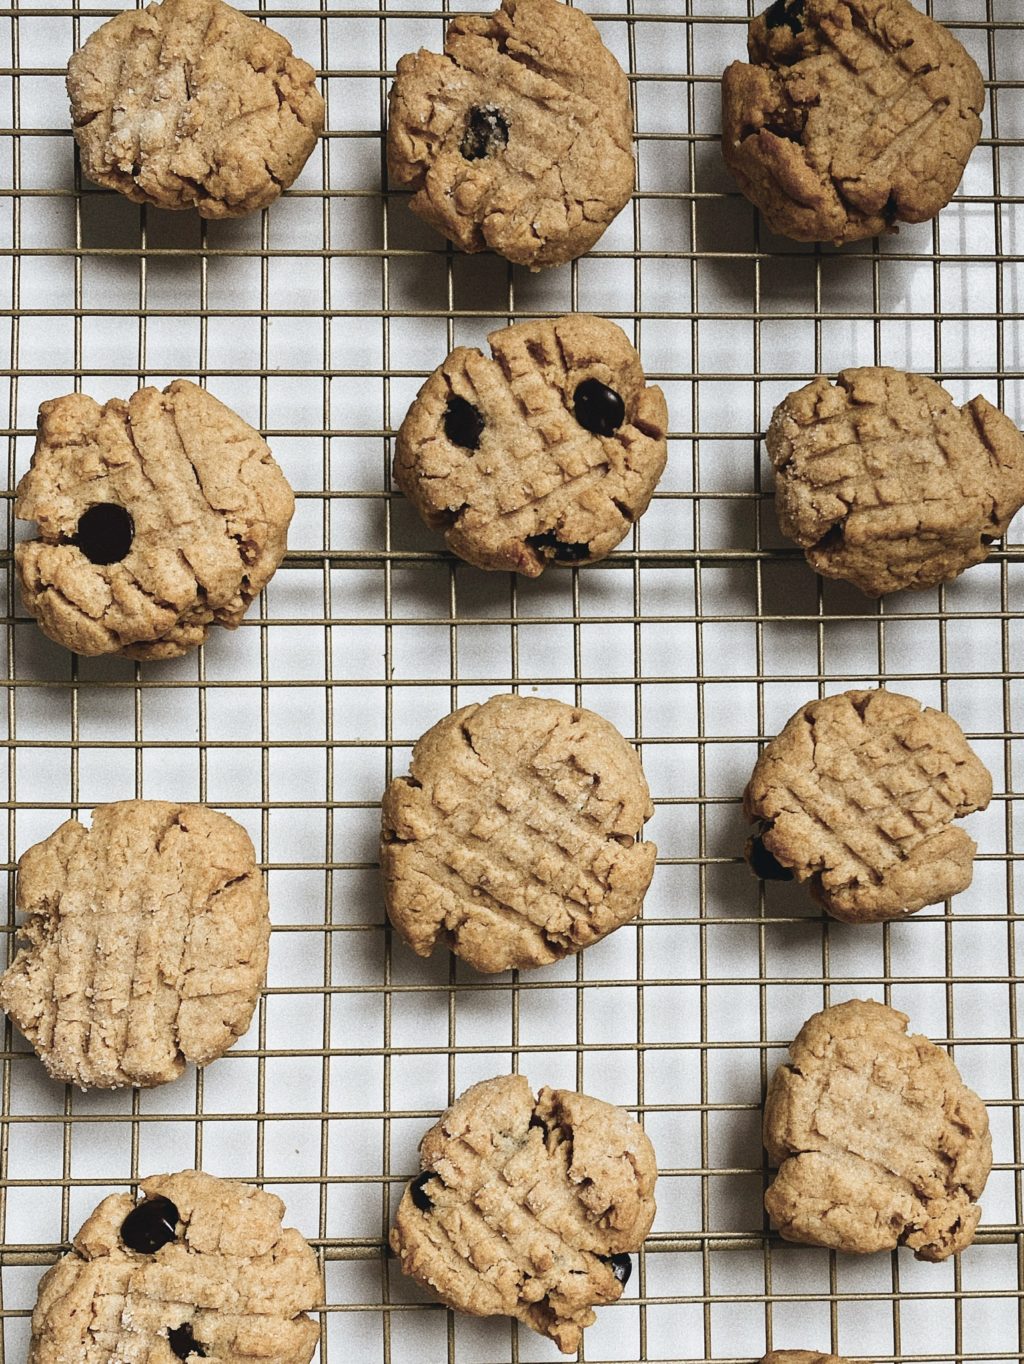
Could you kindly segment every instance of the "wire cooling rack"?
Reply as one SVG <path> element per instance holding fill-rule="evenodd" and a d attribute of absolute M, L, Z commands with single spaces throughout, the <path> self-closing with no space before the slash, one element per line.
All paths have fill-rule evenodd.
<path fill-rule="evenodd" d="M 44 639 L 16 601 L 6 552 L 2 798 L 10 932 L 15 858 L 70 813 L 128 795 L 211 801 L 248 825 L 268 874 L 274 924 L 269 983 L 251 1031 L 224 1060 L 156 1091 L 85 1095 L 53 1085 L 7 1025 L 0 1088 L 0 1359 L 23 1362 L 37 1281 L 96 1202 L 144 1174 L 191 1166 L 265 1182 L 324 1257 L 327 1286 L 320 1363 L 551 1361 L 555 1347 L 506 1321 L 454 1318 L 404 1281 L 385 1250 L 387 1227 L 422 1132 L 455 1094 L 477 1079 L 518 1067 L 535 1082 L 578 1086 L 640 1113 L 660 1155 L 659 1218 L 625 1296 L 586 1333 L 586 1360 L 752 1361 L 770 1345 L 840 1350 L 876 1360 L 1020 1360 L 1023 1270 L 1017 966 L 1024 722 L 1021 531 L 948 589 L 873 604 L 844 586 L 819 582 L 776 532 L 760 435 L 777 400 L 817 372 L 879 361 L 937 374 L 960 401 L 978 391 L 1024 420 L 1021 294 L 1024 280 L 1024 31 L 1019 0 L 933 0 L 987 76 L 985 130 L 956 200 L 936 222 L 842 251 L 800 247 L 768 234 L 725 175 L 718 150 L 718 75 L 743 50 L 747 0 L 590 0 L 587 4 L 630 75 L 638 124 L 639 192 L 589 258 L 534 278 L 492 257 L 460 258 L 410 216 L 403 194 L 384 189 L 383 131 L 390 73 L 402 52 L 443 41 L 440 7 L 274 3 L 259 11 L 322 71 L 329 131 L 294 190 L 262 217 L 222 225 L 136 208 L 80 179 L 61 78 L 68 54 L 114 9 L 54 2 L 0 10 L 0 368 L 7 405 L 7 544 L 14 537 L 10 491 L 29 461 L 37 403 L 77 387 L 101 399 L 182 375 L 198 379 L 264 430 L 300 497 L 287 561 L 241 630 L 174 664 L 76 659 Z M 650 827 L 662 857 L 642 919 L 558 968 L 484 979 L 441 955 L 424 964 L 393 938 L 383 918 L 375 865 L 379 793 L 418 735 L 453 706 L 511 688 L 575 700 L 604 713 L 639 743 L 658 809 Z M 575 309 L 599 311 L 624 325 L 670 400 L 669 471 L 633 539 L 602 565 L 521 582 L 456 564 L 421 527 L 389 482 L 392 436 L 417 386 L 454 343 L 477 343 L 508 320 Z M 783 1244 L 765 1228 L 759 1110 L 767 1075 L 810 1012 L 850 996 L 878 996 L 909 1012 L 914 1027 L 951 1046 L 963 1076 L 989 1103 L 996 1158 L 978 1241 L 956 1264 L 920 1265 L 905 1252 L 856 1259 Z M 738 799 L 760 743 L 810 696 L 881 681 L 953 712 L 996 777 L 993 805 L 968 823 L 981 848 L 972 889 L 899 925 L 853 928 L 822 919 L 797 887 L 760 888 L 738 861 L 744 834 Z"/>

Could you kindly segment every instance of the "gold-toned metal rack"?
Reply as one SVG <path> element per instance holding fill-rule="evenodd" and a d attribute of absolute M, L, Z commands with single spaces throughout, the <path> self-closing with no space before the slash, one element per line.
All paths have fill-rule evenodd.
<path fill-rule="evenodd" d="M 12 489 L 28 461 L 38 401 L 78 387 L 100 398 L 181 375 L 200 379 L 263 429 L 300 495 L 288 561 L 240 631 L 173 665 L 75 659 L 44 642 L 15 597 L 9 551 L 1 652 L 9 936 L 16 857 L 68 813 L 129 794 L 210 800 L 248 824 L 268 872 L 275 928 L 269 986 L 250 1034 L 223 1060 L 160 1091 L 86 1096 L 52 1086 L 8 1024 L 0 1060 L 0 1361 L 22 1361 L 37 1280 L 102 1193 L 158 1169 L 192 1165 L 266 1182 L 324 1256 L 328 1287 L 320 1359 L 464 1364 L 556 1358 L 553 1346 L 504 1323 L 456 1319 L 406 1285 L 385 1250 L 388 1222 L 425 1125 L 467 1083 L 514 1066 L 539 1083 L 574 1083 L 640 1112 L 660 1152 L 660 1217 L 625 1298 L 587 1332 L 586 1360 L 752 1361 L 773 1343 L 838 1349 L 884 1361 L 1021 1360 L 1024 1238 L 1021 1174 L 1017 912 L 1024 729 L 1024 530 L 946 590 L 877 604 L 814 577 L 775 529 L 759 438 L 774 404 L 793 385 L 849 363 L 896 363 L 940 376 L 958 398 L 980 389 L 1020 420 L 1024 411 L 1024 195 L 1024 23 L 1017 0 L 931 0 L 981 65 L 989 94 L 984 135 L 956 200 L 935 223 L 838 252 L 771 238 L 726 177 L 717 148 L 717 77 L 743 46 L 748 0 L 597 0 L 587 6 L 629 72 L 638 124 L 639 193 L 589 258 L 539 277 L 454 253 L 412 220 L 402 194 L 386 189 L 382 136 L 390 74 L 403 51 L 440 43 L 447 6 L 266 4 L 256 9 L 321 70 L 329 131 L 294 191 L 253 222 L 211 224 L 134 207 L 84 182 L 74 157 L 61 78 L 67 54 L 120 5 L 0 4 L 0 379 L 7 398 L 7 545 L 13 543 Z M 641 922 L 557 969 L 490 980 L 443 959 L 419 963 L 386 927 L 375 880 L 378 794 L 418 733 L 452 706 L 507 688 L 540 690 L 602 710 L 639 743 L 655 797 L 660 867 Z M 481 574 L 443 555 L 391 487 L 391 438 L 416 387 L 448 350 L 514 318 L 573 308 L 618 318 L 667 392 L 673 424 L 669 473 L 631 542 L 600 567 L 550 572 L 536 584 Z M 759 1108 L 769 1070 L 806 1014 L 856 994 L 886 997 L 953 1053 L 992 1111 L 996 1156 L 979 1242 L 955 1265 L 919 1266 L 904 1253 L 854 1262 L 780 1243 L 763 1221 Z M 760 889 L 742 867 L 739 795 L 758 746 L 809 695 L 879 680 L 951 709 L 995 773 L 996 799 L 971 825 L 982 847 L 973 890 L 903 924 L 855 930 L 823 920 L 796 888 Z"/>

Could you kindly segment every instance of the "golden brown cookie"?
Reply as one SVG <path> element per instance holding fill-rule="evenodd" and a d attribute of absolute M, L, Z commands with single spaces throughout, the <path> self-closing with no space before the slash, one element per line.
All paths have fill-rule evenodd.
<path fill-rule="evenodd" d="M 72 819 L 22 855 L 18 866 L 17 909 L 28 917 L 18 934 L 24 942 L 0 981 L 0 1005 L 32 1044 L 52 1078 L 86 1087 L 154 1086 L 178 1078 L 189 1061 L 201 1066 L 222 1055 L 248 1027 L 266 975 L 270 927 L 267 897 L 250 838 L 234 819 L 204 806 L 131 799 L 96 808 L 90 829 Z"/>
<path fill-rule="evenodd" d="M 868 1253 L 907 1245 L 921 1260 L 940 1261 L 970 1245 L 982 1211 L 977 1203 L 993 1163 L 986 1106 L 962 1081 L 947 1053 L 923 1036 L 907 1034 L 907 1016 L 876 1001 L 851 1000 L 813 1015 L 805 1024 L 770 1082 L 764 1113 L 764 1141 L 771 1163 L 780 1167 L 764 1198 L 773 1223 L 785 1239 L 856 1253 Z"/>
<path fill-rule="evenodd" d="M 797 240 L 847 242 L 891 231 L 897 221 L 922 222 L 934 217 L 952 198 L 981 132 L 984 84 L 976 63 L 952 33 L 904 0 L 778 0 L 748 26 L 749 63 L 733 62 L 723 74 L 723 156 L 746 196 L 760 209 L 772 230 Z"/>
<path fill-rule="evenodd" d="M 323 1283 L 315 1254 L 297 1230 L 281 1227 L 285 1207 L 276 1195 L 192 1170 L 141 1180 L 139 1203 L 128 1192 L 105 1197 L 74 1237 L 72 1248 L 42 1279 L 33 1316 L 29 1364 L 167 1364 L 204 1359 L 223 1364 L 308 1364 L 319 1340 L 319 1326 L 305 1314 L 323 1302 Z"/>
<path fill-rule="evenodd" d="M 489 249 L 532 269 L 564 263 L 590 250 L 633 192 L 632 118 L 627 79 L 587 14 L 552 0 L 503 0 L 501 9 L 488 17 L 458 16 L 447 27 L 444 56 L 423 49 L 400 59 L 391 95 L 386 157 L 392 182 L 413 189 L 412 210 L 467 253 Z"/>
<path fill-rule="evenodd" d="M 261 435 L 228 408 L 192 383 L 179 379 L 163 390 L 142 388 L 127 401 L 112 399 L 102 407 L 86 395 L 74 394 L 41 404 L 33 463 L 16 490 L 15 516 L 38 523 L 38 538 L 17 545 L 14 557 L 25 604 L 49 638 L 86 656 L 113 653 L 146 661 L 175 657 L 204 642 L 213 623 L 234 629 L 281 562 L 294 506 L 293 493 Z"/>
<path fill-rule="evenodd" d="M 424 384 L 400 428 L 395 454 L 394 478 L 429 526 L 443 531 L 449 549 L 477 567 L 538 576 L 548 564 L 581 564 L 604 558 L 624 537 L 648 505 L 666 462 L 667 409 L 661 388 L 647 385 L 637 353 L 619 327 L 599 317 L 577 314 L 558 319 L 517 324 L 494 332 L 488 337 L 493 359 L 466 347 L 456 348 Z"/>
<path fill-rule="evenodd" d="M 69 61 L 67 79 L 73 123 L 84 173 L 94 182 L 116 190 L 133 201 L 173 210 L 195 208 L 206 219 L 240 216 L 267 206 L 292 184 L 312 152 L 324 124 L 324 107 L 311 66 L 294 57 L 286 39 L 220 0 L 164 0 L 141 10 L 129 8 L 101 26 Z"/>
<path fill-rule="evenodd" d="M 829 1354 L 824 1354 L 812 1351 L 796 1350 L 781 1350 L 771 1352 L 762 1359 L 761 1364 L 871 1364 L 871 1361 L 850 1359 Z"/>
<path fill-rule="evenodd" d="M 781 530 L 805 550 L 809 565 L 824 576 L 849 580 L 871 597 L 907 588 L 920 590 L 947 581 L 988 557 L 992 541 L 1002 536 L 1024 501 L 1024 437 L 1007 417 L 979 395 L 959 409 L 941 386 L 927 378 L 882 366 L 844 370 L 834 385 L 824 376 L 788 396 L 775 410 L 765 441 L 776 473 L 775 499 Z"/>
<path fill-rule="evenodd" d="M 631 1271 L 630 1253 L 639 1250 L 654 1220 L 657 1170 L 653 1148 L 641 1126 L 617 1107 L 572 1091 L 543 1088 L 535 1098 L 525 1077 L 511 1074 L 479 1083 L 468 1089 L 421 1140 L 421 1174 L 405 1189 L 389 1240 L 403 1271 L 452 1307 L 476 1316 L 509 1315 L 556 1342 L 565 1354 L 580 1347 L 583 1329 L 595 1321 L 594 1307 L 618 1300 Z"/>
<path fill-rule="evenodd" d="M 759 877 L 807 881 L 812 894 L 834 917 L 850 922 L 874 922 L 903 916 L 966 889 L 971 883 L 976 843 L 951 821 L 987 806 L 992 794 L 991 777 L 952 718 L 909 697 L 883 690 L 846 692 L 804 705 L 760 754 L 742 800 L 747 819 L 761 822 L 761 832 L 747 844 L 748 861 Z"/>
<path fill-rule="evenodd" d="M 590 711 L 549 699 L 501 695 L 456 711 L 431 728 L 414 746 L 409 775 L 392 780 L 383 798 L 381 860 L 386 906 L 392 923 L 418 955 L 429 956 L 439 939 L 480 972 L 548 965 L 595 942 L 639 914 L 655 865 L 656 845 L 641 841 L 642 824 L 654 811 L 637 753 L 608 721 Z"/>

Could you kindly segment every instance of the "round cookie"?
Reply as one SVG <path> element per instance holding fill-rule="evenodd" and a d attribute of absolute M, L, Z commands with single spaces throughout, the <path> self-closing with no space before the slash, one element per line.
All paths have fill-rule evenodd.
<path fill-rule="evenodd" d="M 131 7 L 102 25 L 70 59 L 66 78 L 73 123 L 85 176 L 136 201 L 174 210 L 194 208 L 205 218 L 237 217 L 270 205 L 296 178 L 311 153 L 324 126 L 324 107 L 311 66 L 293 56 L 291 46 L 282 36 L 219 0 L 164 0 L 139 11 Z"/>
<path fill-rule="evenodd" d="M 523 1075 L 508 1075 L 481 1082 L 466 1091 L 421 1141 L 421 1173 L 404 1191 L 389 1241 L 405 1272 L 451 1307 L 476 1316 L 509 1315 L 553 1340 L 564 1353 L 576 1353 L 584 1328 L 595 1321 L 593 1306 L 617 1301 L 633 1268 L 629 1253 L 639 1250 L 655 1217 L 656 1156 L 643 1128 L 620 1108 L 573 1091 L 545 1088 L 535 1097 Z"/>
<path fill-rule="evenodd" d="M 872 597 L 904 589 L 925 589 L 949 580 L 988 557 L 992 540 L 1002 537 L 1024 501 L 1024 438 L 1010 419 L 979 395 L 959 410 L 943 387 L 927 378 L 882 366 L 844 370 L 834 385 L 824 376 L 788 396 L 775 410 L 765 441 L 776 473 L 775 500 L 781 530 L 805 550 L 808 563 L 821 575 L 848 580 Z"/>
<path fill-rule="evenodd" d="M 25 606 L 50 638 L 82 655 L 115 654 L 142 660 L 172 659 L 205 642 L 212 624 L 235 628 L 281 562 L 294 506 L 293 493 L 261 435 L 203 389 L 179 379 L 162 391 L 144 387 L 126 402 L 114 398 L 101 407 L 91 398 L 77 393 L 41 404 L 33 463 L 16 489 L 15 516 L 38 523 L 38 538 L 16 545 L 15 560 Z"/>
<path fill-rule="evenodd" d="M 747 819 L 761 822 L 761 832 L 747 844 L 747 857 L 755 874 L 765 878 L 806 880 L 815 899 L 834 917 L 852 923 L 875 922 L 907 915 L 966 889 L 971 883 L 976 843 L 950 821 L 988 806 L 992 793 L 992 777 L 970 748 L 958 724 L 944 712 L 922 707 L 915 699 L 884 690 L 846 692 L 804 705 L 761 752 L 742 800 Z"/>
<path fill-rule="evenodd" d="M 632 195 L 635 177 L 632 143 L 633 126 L 627 79 L 587 14 L 552 0 L 503 0 L 501 9 L 487 17 L 457 15 L 447 27 L 444 56 L 423 49 L 401 58 L 390 94 L 386 157 L 392 183 L 412 189 L 411 209 L 465 252 L 490 250 L 532 269 L 564 263 L 590 250 Z"/>
<path fill-rule="evenodd" d="M 897 221 L 922 222 L 934 217 L 952 198 L 980 134 L 985 85 L 976 63 L 952 33 L 904 0 L 778 0 L 750 23 L 747 42 L 750 64 L 734 61 L 724 73 L 722 87 L 723 154 L 743 193 L 759 208 L 772 230 L 799 241 L 849 242 L 892 231 Z"/>
<path fill-rule="evenodd" d="M 871 1361 L 850 1359 L 829 1354 L 824 1354 L 813 1351 L 795 1350 L 781 1350 L 774 1351 L 763 1357 L 761 1364 L 871 1364 Z"/>
<path fill-rule="evenodd" d="M 394 779 L 385 792 L 382 810 L 381 866 L 388 917 L 403 938 L 420 956 L 429 956 L 439 939 L 477 970 L 487 972 L 547 965 L 590 945 L 638 915 L 655 867 L 656 845 L 641 840 L 642 824 L 654 811 L 637 753 L 608 721 L 592 712 L 549 699 L 499 695 L 446 716 L 422 736 L 413 749 L 409 775 Z"/>
<path fill-rule="evenodd" d="M 475 349 L 458 347 L 425 382 L 401 426 L 396 445 L 394 479 L 430 527 L 441 530 L 451 551 L 478 567 L 537 576 L 550 564 L 583 564 L 605 557 L 626 535 L 647 506 L 666 464 L 668 415 L 662 389 L 646 383 L 639 357 L 619 326 L 598 317 L 580 314 L 504 327 L 488 336 L 492 359 Z"/>
<path fill-rule="evenodd" d="M 222 1055 L 247 1029 L 265 979 L 270 929 L 267 896 L 248 833 L 230 817 L 204 806 L 133 800 L 98 806 L 88 829 L 73 818 L 23 854 L 18 864 L 17 909 L 28 916 L 18 935 L 25 942 L 0 980 L 0 1005 L 33 1046 L 52 1078 L 84 1087 L 154 1086 L 178 1078 L 189 1061 L 202 1066 Z"/>
<path fill-rule="evenodd" d="M 986 1106 L 963 1082 L 948 1054 L 923 1036 L 907 1034 L 907 1016 L 877 1001 L 852 1000 L 811 1016 L 790 1048 L 790 1061 L 779 1066 L 769 1085 L 764 1114 L 764 1141 L 771 1163 L 780 1167 L 765 1196 L 765 1208 L 784 1239 L 864 1254 L 907 1245 L 919 1260 L 941 1261 L 970 1245 L 981 1214 L 977 1203 L 993 1163 Z"/>
<path fill-rule="evenodd" d="M 315 1254 L 297 1230 L 282 1227 L 283 1203 L 271 1193 L 192 1170 L 143 1179 L 139 1203 L 127 1192 L 105 1197 L 74 1237 L 72 1248 L 41 1280 L 33 1316 L 28 1364 L 169 1364 L 204 1359 L 231 1364 L 308 1364 L 320 1339 L 318 1323 L 304 1314 L 323 1302 L 323 1282 Z"/>

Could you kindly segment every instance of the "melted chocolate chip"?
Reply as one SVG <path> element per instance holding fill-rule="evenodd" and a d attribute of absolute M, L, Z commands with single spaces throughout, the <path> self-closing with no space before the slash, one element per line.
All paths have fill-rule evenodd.
<path fill-rule="evenodd" d="M 894 223 L 898 214 L 898 206 L 895 192 L 891 192 L 882 211 L 884 217 L 890 225 Z"/>
<path fill-rule="evenodd" d="M 191 1358 L 206 1358 L 205 1348 L 194 1339 L 192 1328 L 188 1322 L 169 1330 L 167 1339 L 170 1347 L 175 1356 L 180 1360 L 185 1361 Z"/>
<path fill-rule="evenodd" d="M 504 149 L 508 142 L 508 123 L 500 111 L 494 106 L 478 106 L 471 109 L 467 117 L 466 127 L 460 146 L 461 155 L 468 160 L 482 159 Z"/>
<path fill-rule="evenodd" d="M 569 542 L 561 540 L 553 530 L 550 530 L 526 537 L 526 543 L 536 551 L 561 563 L 579 562 L 590 558 L 590 545 L 585 542 Z"/>
<path fill-rule="evenodd" d="M 604 1256 L 599 1257 L 610 1266 L 614 1276 L 624 1287 L 630 1278 L 632 1270 L 632 1261 L 630 1255 L 625 1252 L 608 1257 Z"/>
<path fill-rule="evenodd" d="M 804 27 L 800 17 L 803 12 L 803 0 L 776 0 L 765 13 L 766 27 L 770 30 L 784 26 L 788 26 L 794 36 L 802 32 Z"/>
<path fill-rule="evenodd" d="M 578 385 L 573 396 L 574 413 L 577 421 L 587 430 L 600 436 L 611 436 L 625 420 L 625 404 L 620 394 L 596 379 L 590 378 Z"/>
<path fill-rule="evenodd" d="M 485 423 L 482 415 L 476 407 L 465 399 L 457 395 L 451 395 L 444 414 L 444 428 L 446 437 L 455 444 L 471 450 L 478 449 Z"/>
<path fill-rule="evenodd" d="M 121 1225 L 120 1234 L 123 1243 L 130 1249 L 143 1254 L 152 1254 L 177 1238 L 177 1225 L 180 1219 L 177 1207 L 167 1197 L 155 1196 L 143 1200 L 128 1214 Z"/>
<path fill-rule="evenodd" d="M 749 840 L 745 851 L 748 864 L 755 875 L 761 879 L 789 881 L 794 877 L 793 871 L 779 863 L 772 853 L 764 846 L 763 837 L 759 835 Z"/>
<path fill-rule="evenodd" d="M 543 1132 L 546 1138 L 549 1130 L 547 1125 L 538 1115 L 532 1114 L 529 1120 L 528 1128 L 538 1128 Z"/>
<path fill-rule="evenodd" d="M 433 1211 L 434 1203 L 425 1190 L 425 1185 L 430 1181 L 438 1178 L 434 1171 L 428 1170 L 417 1177 L 409 1186 L 412 1199 L 417 1208 L 426 1214 Z"/>
<path fill-rule="evenodd" d="M 119 562 L 126 557 L 131 547 L 135 532 L 132 517 L 124 507 L 114 503 L 101 503 L 88 507 L 79 520 L 76 533 L 72 540 L 91 562 L 98 565 L 107 565 Z"/>

